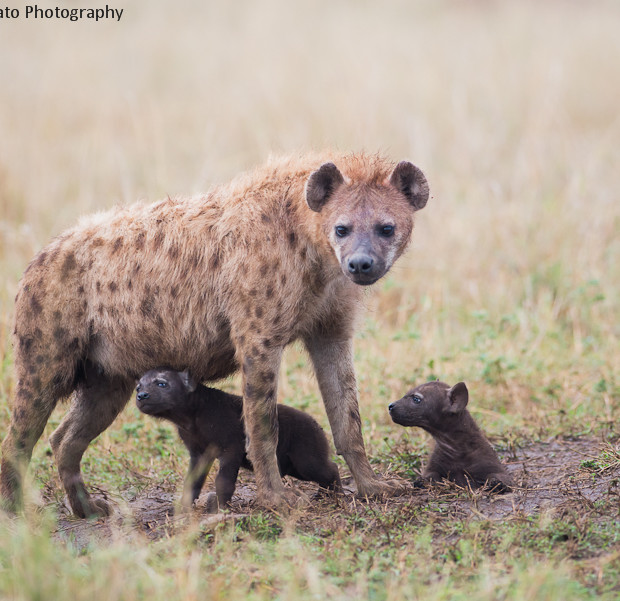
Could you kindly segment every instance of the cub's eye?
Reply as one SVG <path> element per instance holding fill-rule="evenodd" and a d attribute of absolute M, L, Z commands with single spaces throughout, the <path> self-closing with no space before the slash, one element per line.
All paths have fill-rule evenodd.
<path fill-rule="evenodd" d="M 415 404 L 418 404 L 422 402 L 422 398 L 421 397 L 417 395 L 413 395 L 412 399 Z"/>
<path fill-rule="evenodd" d="M 168 385 L 167 381 L 159 380 L 156 382 L 158 387 L 167 387 Z"/>
<path fill-rule="evenodd" d="M 380 234 L 385 237 L 391 237 L 394 233 L 395 227 L 392 225 L 383 225 L 385 226 L 380 226 L 379 231 Z"/>
<path fill-rule="evenodd" d="M 335 232 L 338 237 L 343 237 L 347 236 L 349 232 L 349 228 L 345 226 L 340 225 L 335 227 Z"/>
<path fill-rule="evenodd" d="M 136 388 L 136 389 L 138 392 L 141 388 L 141 384 L 138 384 Z"/>

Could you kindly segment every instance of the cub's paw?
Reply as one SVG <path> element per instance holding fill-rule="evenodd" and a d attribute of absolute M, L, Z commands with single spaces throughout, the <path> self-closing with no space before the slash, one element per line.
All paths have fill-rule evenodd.
<path fill-rule="evenodd" d="M 492 494 L 503 494 L 508 493 L 512 491 L 512 487 L 506 482 L 496 477 L 493 476 L 488 478 L 484 484 L 484 490 Z"/>

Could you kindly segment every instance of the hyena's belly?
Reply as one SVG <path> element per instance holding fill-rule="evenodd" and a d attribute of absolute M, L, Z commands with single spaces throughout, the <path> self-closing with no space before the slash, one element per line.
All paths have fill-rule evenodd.
<path fill-rule="evenodd" d="M 150 319 L 148 315 L 131 323 L 119 319 L 113 323 L 108 322 L 105 327 L 91 336 L 87 357 L 92 362 L 100 366 L 108 373 L 138 378 L 148 370 L 159 367 L 167 367 L 179 371 L 189 369 L 193 376 L 200 381 L 207 381 L 219 379 L 236 371 L 235 348 L 230 337 L 230 329 L 226 320 L 219 316 L 210 319 L 200 319 L 187 315 L 185 319 L 174 319 L 174 313 L 167 322 L 162 318 Z"/>

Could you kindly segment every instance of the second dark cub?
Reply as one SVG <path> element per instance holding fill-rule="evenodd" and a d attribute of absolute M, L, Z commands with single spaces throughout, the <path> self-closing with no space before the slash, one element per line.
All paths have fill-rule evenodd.
<path fill-rule="evenodd" d="M 167 369 L 155 369 L 148 372 L 141 378 L 137 387 L 136 404 L 140 411 L 158 418 L 169 420 L 177 426 L 179 434 L 190 454 L 190 469 L 184 485 L 183 506 L 190 506 L 198 497 L 208 473 L 215 459 L 219 459 L 219 469 L 215 482 L 218 505 L 223 506 L 230 501 L 235 489 L 239 467 L 253 469 L 246 455 L 246 441 L 242 413 L 242 397 L 197 384 L 187 372 L 179 372 Z M 277 451 L 277 458 L 281 476 L 289 475 L 301 480 L 317 482 L 321 488 L 340 491 L 341 484 L 337 465 L 329 459 L 330 451 L 327 439 L 319 424 L 310 416 L 296 409 L 278 404 L 279 433 Z"/>
<path fill-rule="evenodd" d="M 513 484 L 511 479 L 495 452 L 467 409 L 469 394 L 465 383 L 460 382 L 452 387 L 440 381 L 424 383 L 410 391 L 402 398 L 389 405 L 390 416 L 395 423 L 405 426 L 414 426 L 421 427 L 432 435 L 435 441 L 435 447 L 422 477 L 427 481 L 437 481 L 445 478 L 453 481 L 462 486 L 469 485 L 475 487 L 483 486 L 496 492 L 509 492 Z"/>

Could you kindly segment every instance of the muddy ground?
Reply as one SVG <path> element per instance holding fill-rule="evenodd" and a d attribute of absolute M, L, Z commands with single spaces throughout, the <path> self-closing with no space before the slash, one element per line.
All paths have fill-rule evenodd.
<path fill-rule="evenodd" d="M 617 442 L 613 445 L 589 438 L 558 439 L 545 443 L 536 443 L 500 455 L 517 485 L 510 494 L 493 495 L 483 491 L 464 490 L 446 482 L 424 490 L 411 488 L 407 494 L 384 501 L 370 501 L 357 497 L 353 480 L 343 473 L 345 496 L 314 498 L 304 510 L 297 513 L 297 529 L 338 528 L 338 522 L 362 511 L 366 518 L 374 513 L 397 509 L 403 519 L 413 519 L 425 508 L 434 508 L 446 519 L 476 519 L 499 520 L 520 519 L 546 512 L 559 517 L 569 511 L 595 517 L 610 511 L 620 512 L 620 466 Z M 58 507 L 59 520 L 56 536 L 68 541 L 79 549 L 94 542 L 98 544 L 122 536 L 144 535 L 153 540 L 173 534 L 192 520 L 208 530 L 221 521 L 236 520 L 261 511 L 253 503 L 256 488 L 252 473 L 242 469 L 230 508 L 215 515 L 206 513 L 204 507 L 208 491 L 212 488 L 212 473 L 191 515 L 174 515 L 174 503 L 179 493 L 156 484 L 148 486 L 137 496 L 123 495 L 107 498 L 116 504 L 115 514 L 109 518 L 87 521 L 73 518 L 66 506 Z M 316 485 L 289 480 L 287 484 L 299 487 L 311 498 L 316 491 Z M 598 462 L 603 451 L 612 449 L 616 461 Z"/>

